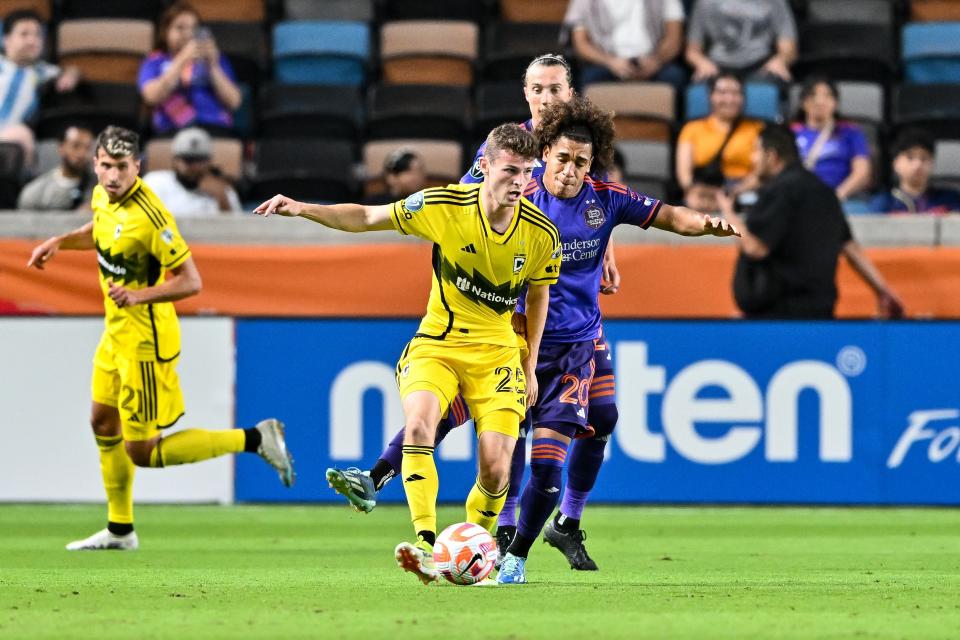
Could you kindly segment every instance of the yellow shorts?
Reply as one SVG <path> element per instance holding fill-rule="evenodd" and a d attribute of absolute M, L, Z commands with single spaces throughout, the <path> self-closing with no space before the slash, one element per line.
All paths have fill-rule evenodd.
<path fill-rule="evenodd" d="M 526 412 L 526 382 L 520 359 L 520 348 L 483 344 L 445 342 L 416 338 L 406 346 L 397 366 L 397 377 L 401 398 L 415 391 L 432 391 L 440 399 L 441 415 L 445 413 L 458 392 L 462 395 L 475 422 L 478 435 L 484 431 L 493 431 L 517 438 L 519 431 L 519 425 Z"/>
<path fill-rule="evenodd" d="M 159 434 L 159 430 L 173 425 L 184 414 L 184 404 L 176 369 L 177 359 L 167 362 L 142 361 L 121 352 L 111 338 L 104 332 L 95 354 L 92 381 L 92 400 L 98 403 L 117 408 L 121 417 L 123 439 L 133 441 L 149 440 Z"/>

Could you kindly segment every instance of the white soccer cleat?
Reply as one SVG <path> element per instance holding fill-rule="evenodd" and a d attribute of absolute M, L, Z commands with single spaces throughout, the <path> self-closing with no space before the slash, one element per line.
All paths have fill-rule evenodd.
<path fill-rule="evenodd" d="M 296 476 L 293 466 L 293 460 L 287 449 L 285 441 L 284 424 L 275 418 L 268 418 L 258 423 L 255 427 L 261 434 L 261 443 L 256 452 L 277 471 L 282 483 L 289 488 L 294 484 Z"/>
<path fill-rule="evenodd" d="M 395 549 L 395 557 L 399 567 L 416 575 L 424 585 L 428 585 L 439 580 L 440 575 L 435 566 L 432 551 L 432 546 L 422 540 L 415 545 L 407 542 L 400 542 Z"/>
<path fill-rule="evenodd" d="M 74 541 L 66 545 L 66 550 L 71 551 L 96 550 L 137 550 L 139 546 L 139 542 L 136 532 L 134 531 L 122 536 L 115 535 L 105 528 L 85 539 Z"/>

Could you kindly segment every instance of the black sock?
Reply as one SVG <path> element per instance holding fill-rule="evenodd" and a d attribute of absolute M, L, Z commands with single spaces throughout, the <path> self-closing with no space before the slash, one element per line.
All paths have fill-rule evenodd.
<path fill-rule="evenodd" d="M 509 537 L 511 541 L 515 535 L 517 528 L 516 526 L 505 525 L 503 526 L 497 526 L 497 537 L 502 533 L 506 533 Z"/>
<path fill-rule="evenodd" d="M 518 531 L 514 536 L 513 540 L 508 549 L 508 553 L 520 558 L 527 558 L 530 549 L 534 541 L 534 539 L 524 537 Z"/>
<path fill-rule="evenodd" d="M 418 536 L 431 545 L 435 544 L 436 538 L 436 532 L 427 530 L 423 530 L 418 532 Z"/>
<path fill-rule="evenodd" d="M 111 533 L 118 536 L 122 536 L 127 535 L 133 532 L 134 528 L 132 523 L 117 523 L 108 521 L 107 529 Z"/>
<path fill-rule="evenodd" d="M 579 530 L 580 526 L 580 520 L 567 517 L 558 512 L 554 519 L 554 524 L 558 530 L 564 533 L 573 533 Z"/>
<path fill-rule="evenodd" d="M 244 452 L 257 452 L 258 449 L 262 441 L 262 434 L 255 428 L 249 428 L 244 430 L 245 438 Z"/>
<path fill-rule="evenodd" d="M 377 460 L 375 464 L 370 471 L 370 476 L 378 493 L 394 476 L 398 473 L 387 461 L 381 458 Z"/>

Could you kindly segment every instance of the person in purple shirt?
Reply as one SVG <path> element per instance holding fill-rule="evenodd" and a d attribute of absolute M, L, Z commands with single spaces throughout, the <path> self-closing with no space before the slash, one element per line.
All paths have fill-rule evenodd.
<path fill-rule="evenodd" d="M 797 120 L 791 125 L 803 165 L 834 190 L 838 198 L 843 201 L 867 189 L 871 179 L 871 153 L 864 133 L 856 124 L 837 118 L 839 95 L 836 85 L 825 76 L 810 76 L 803 85 L 800 96 L 801 104 Z"/>
<path fill-rule="evenodd" d="M 522 492 L 516 533 L 502 561 L 497 580 L 500 584 L 526 583 L 525 565 L 528 552 L 556 507 L 566 455 L 574 438 L 586 436 L 585 442 L 597 439 L 587 420 L 594 375 L 594 348 L 600 336 L 601 319 L 598 301 L 603 253 L 615 226 L 622 224 L 657 228 L 688 236 L 710 235 L 730 236 L 739 234 L 727 221 L 637 193 L 621 184 L 591 179 L 590 172 L 604 173 L 612 162 L 614 137 L 613 115 L 580 97 L 568 102 L 551 105 L 541 112 L 541 121 L 535 131 L 544 164 L 544 172 L 529 185 L 524 194 L 557 225 L 561 236 L 563 260 L 559 282 L 551 287 L 550 310 L 544 330 L 536 373 L 540 392 L 537 402 L 531 409 L 532 433 L 531 477 Z M 564 526 L 563 507 L 560 515 L 549 526 Z M 602 462 L 603 448 L 597 446 L 598 464 Z"/>
<path fill-rule="evenodd" d="M 934 162 L 934 138 L 924 130 L 914 128 L 904 130 L 896 139 L 891 150 L 893 171 L 896 178 L 896 183 L 893 188 L 877 195 L 871 202 L 869 210 L 878 213 L 944 213 L 960 211 L 960 192 L 953 189 L 934 187 L 929 184 Z"/>
<path fill-rule="evenodd" d="M 212 129 L 230 129 L 233 125 L 233 113 L 241 104 L 242 96 L 237 86 L 234 72 L 226 56 L 219 52 L 209 30 L 200 25 L 198 12 L 186 2 L 177 1 L 162 14 L 157 31 L 157 50 L 148 55 L 141 66 L 138 78 L 138 86 L 145 103 L 153 109 L 152 124 L 155 132 L 160 134 L 173 133 L 188 126 L 199 126 Z"/>

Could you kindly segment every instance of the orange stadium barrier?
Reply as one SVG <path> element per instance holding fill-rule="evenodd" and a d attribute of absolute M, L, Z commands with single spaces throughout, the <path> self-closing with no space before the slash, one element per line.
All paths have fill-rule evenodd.
<path fill-rule="evenodd" d="M 422 315 L 431 279 L 429 245 L 385 244 L 334 246 L 199 245 L 191 247 L 205 284 L 202 294 L 177 304 L 181 313 L 240 316 L 415 317 Z M 738 314 L 731 296 L 731 280 L 736 253 L 733 247 L 705 246 L 617 245 L 617 259 L 623 279 L 621 293 L 601 299 L 606 317 L 659 318 L 734 317 Z M 102 314 L 102 302 L 96 279 L 96 261 L 93 252 L 63 251 L 42 272 L 24 267 L 35 242 L 22 240 L 0 240 L 0 314 L 33 313 L 75 315 Z M 960 248 L 873 248 L 866 251 L 905 302 L 909 317 L 960 319 Z M 873 317 L 874 296 L 843 261 L 839 273 L 840 299 L 838 317 Z"/>

